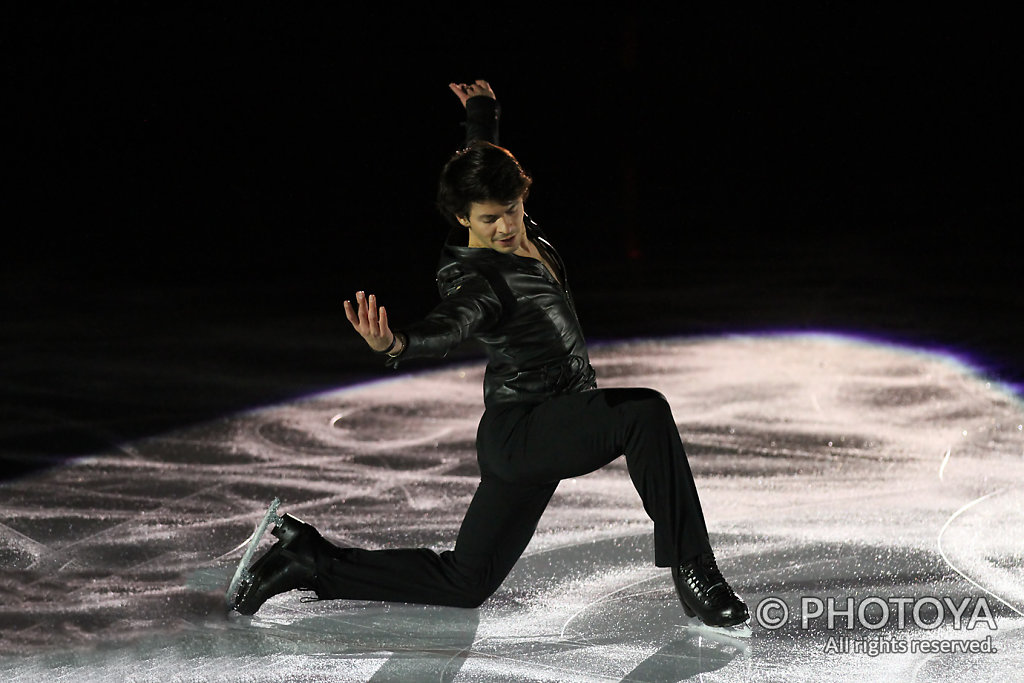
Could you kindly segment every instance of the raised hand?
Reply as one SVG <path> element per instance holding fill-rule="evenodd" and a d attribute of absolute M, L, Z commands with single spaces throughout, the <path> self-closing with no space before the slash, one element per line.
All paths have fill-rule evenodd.
<path fill-rule="evenodd" d="M 396 339 L 389 327 L 386 310 L 382 305 L 378 308 L 375 295 L 371 294 L 367 297 L 366 293 L 361 291 L 356 293 L 356 308 L 347 299 L 344 303 L 345 316 L 354 328 L 374 351 L 382 352 L 388 349 Z"/>
<path fill-rule="evenodd" d="M 469 98 L 477 96 L 485 96 L 496 100 L 495 92 L 485 80 L 479 79 L 470 84 L 460 83 L 450 83 L 448 87 L 457 95 L 464 107 Z"/>

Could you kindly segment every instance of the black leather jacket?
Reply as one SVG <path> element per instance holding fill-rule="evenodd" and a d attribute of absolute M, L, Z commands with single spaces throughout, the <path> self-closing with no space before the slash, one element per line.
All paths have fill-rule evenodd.
<path fill-rule="evenodd" d="M 560 275 L 561 285 L 540 261 L 484 248 L 473 248 L 447 243 L 443 249 L 437 272 L 437 282 L 443 301 L 422 320 L 400 330 L 407 340 L 405 349 L 399 358 L 442 357 L 466 339 L 473 337 L 483 344 L 489 356 L 484 382 L 484 401 L 487 406 L 513 401 L 539 402 L 556 395 L 596 388 L 596 381 L 561 259 L 536 225 L 528 221 L 527 233 L 532 241 L 544 250 Z"/>
<path fill-rule="evenodd" d="M 484 382 L 485 406 L 514 401 L 539 402 L 560 394 L 579 392 L 596 387 L 595 373 L 589 361 L 586 345 L 566 277 L 563 261 L 537 225 L 526 218 L 527 234 L 557 271 L 561 284 L 538 259 L 465 246 L 467 233 L 453 229 L 443 249 L 437 271 L 437 284 L 443 300 L 424 319 L 400 330 L 406 336 L 406 346 L 398 360 L 420 357 L 442 357 L 470 336 L 482 342 L 489 356 Z M 478 96 L 467 103 L 467 143 L 477 138 L 497 142 L 498 103 Z"/>

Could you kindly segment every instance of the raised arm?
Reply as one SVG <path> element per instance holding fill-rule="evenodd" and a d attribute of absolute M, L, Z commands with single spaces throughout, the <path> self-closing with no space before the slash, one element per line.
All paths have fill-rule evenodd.
<path fill-rule="evenodd" d="M 354 302 L 344 301 L 345 316 L 373 351 L 390 355 L 389 364 L 393 364 L 398 357 L 442 356 L 476 330 L 492 323 L 500 316 L 502 304 L 489 285 L 480 276 L 450 277 L 450 286 L 444 286 L 439 279 L 444 301 L 422 320 L 396 332 L 390 328 L 386 308 L 378 305 L 375 295 L 358 292 Z M 498 122 L 500 110 L 493 88 L 484 79 L 470 83 L 450 83 L 449 87 L 466 109 L 466 145 L 481 139 L 498 145 Z"/>
<path fill-rule="evenodd" d="M 498 124 L 500 116 L 500 108 L 493 89 L 487 81 L 479 79 L 473 83 L 450 83 L 449 87 L 466 109 L 466 131 L 465 142 L 466 146 L 477 140 L 482 140 L 495 144 L 499 144 L 498 133 Z"/>

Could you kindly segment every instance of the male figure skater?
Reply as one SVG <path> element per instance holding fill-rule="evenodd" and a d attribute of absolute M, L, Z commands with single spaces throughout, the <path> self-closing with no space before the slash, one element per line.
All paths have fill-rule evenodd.
<path fill-rule="evenodd" d="M 651 389 L 598 389 L 560 255 L 525 213 L 524 204 L 532 181 L 511 153 L 497 145 L 498 105 L 490 85 L 481 80 L 468 84 L 449 84 L 467 111 L 467 147 L 453 155 L 441 172 L 437 205 L 453 225 L 439 263 L 437 281 L 443 300 L 423 319 L 393 332 L 386 311 L 372 294 L 357 293 L 355 305 L 345 301 L 345 316 L 373 350 L 387 356 L 389 365 L 417 357 L 442 356 L 470 336 L 482 341 L 489 356 L 484 382 L 485 411 L 478 427 L 477 445 L 481 479 L 458 534 L 454 550 L 437 553 L 429 549 L 368 550 L 338 547 L 326 541 L 313 527 L 287 514 L 273 531 L 280 540 L 250 568 L 251 579 L 241 587 L 233 608 L 251 616 L 272 595 L 299 588 L 313 590 L 320 599 L 383 600 L 477 608 L 499 587 L 526 547 L 559 481 L 592 472 L 624 454 L 630 476 L 654 525 L 655 565 L 670 568 L 684 611 L 713 627 L 737 627 L 737 635 L 747 635 L 748 610 L 721 575 L 711 548 L 696 488 L 673 416 L 663 395 Z"/>

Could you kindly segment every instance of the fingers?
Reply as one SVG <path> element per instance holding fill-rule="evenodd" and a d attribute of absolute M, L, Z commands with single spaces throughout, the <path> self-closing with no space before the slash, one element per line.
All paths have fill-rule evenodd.
<path fill-rule="evenodd" d="M 345 315 L 348 321 L 358 330 L 359 323 L 358 316 L 353 307 L 350 301 L 346 300 L 344 303 L 344 309 Z"/>
<path fill-rule="evenodd" d="M 482 79 L 478 79 L 471 84 L 450 82 L 449 87 L 456 95 L 464 106 L 469 98 L 477 96 L 486 96 L 495 99 L 495 95 L 493 90 L 487 81 Z"/>
<path fill-rule="evenodd" d="M 352 302 L 347 300 L 344 303 L 344 309 L 346 317 L 351 324 L 364 336 L 370 332 L 370 322 L 369 305 L 364 292 L 361 291 L 356 293 L 356 303 L 354 307 Z M 371 294 L 371 301 L 376 299 Z"/>
<path fill-rule="evenodd" d="M 466 84 L 458 83 L 449 83 L 450 89 L 454 92 L 461 102 L 465 107 L 466 102 L 470 96 L 466 90 Z"/>
<path fill-rule="evenodd" d="M 362 291 L 356 293 L 354 307 L 351 301 L 344 301 L 345 316 L 355 329 L 367 342 L 375 350 L 382 350 L 392 343 L 394 336 L 389 327 L 386 309 L 382 306 L 378 307 L 376 296 L 372 294 L 368 296 Z"/>
<path fill-rule="evenodd" d="M 372 294 L 367 297 L 366 318 L 370 334 L 375 337 L 380 337 L 379 320 L 379 315 L 375 295 Z"/>
<path fill-rule="evenodd" d="M 369 332 L 369 327 L 367 319 L 366 302 L 365 292 L 360 291 L 356 293 L 357 316 L 359 328 L 361 333 L 366 334 Z"/>
<path fill-rule="evenodd" d="M 484 95 L 489 97 L 495 99 L 494 91 L 487 81 L 482 79 L 477 79 L 475 83 L 477 90 L 474 94 L 479 95 Z"/>

